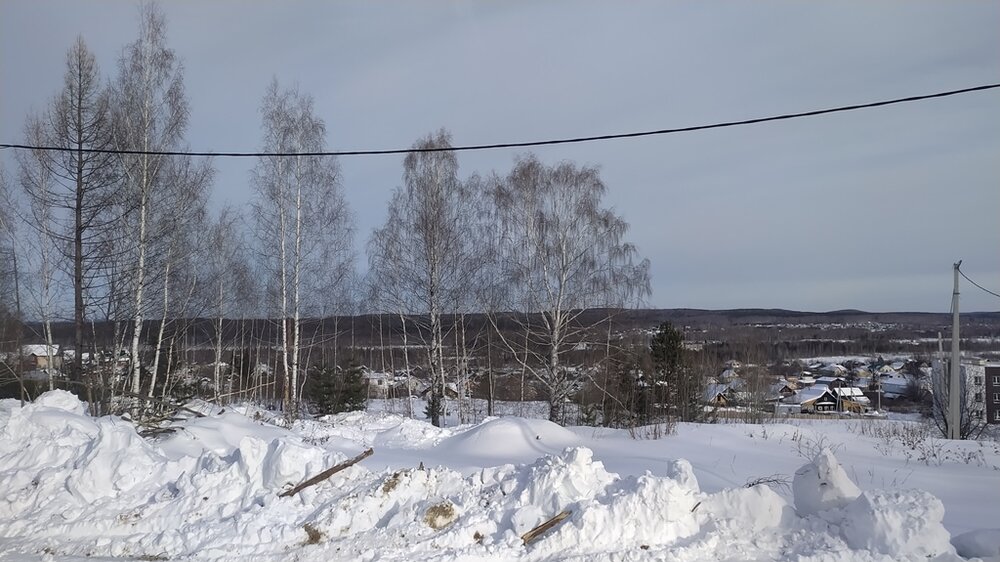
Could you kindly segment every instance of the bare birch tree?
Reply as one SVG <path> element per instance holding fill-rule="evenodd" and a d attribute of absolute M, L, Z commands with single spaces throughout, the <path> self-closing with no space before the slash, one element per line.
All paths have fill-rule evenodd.
<path fill-rule="evenodd" d="M 150 270 L 159 281 L 158 286 L 149 289 L 159 291 L 160 320 L 154 347 L 147 397 L 152 397 L 160 371 L 165 336 L 169 325 L 177 321 L 186 322 L 204 309 L 204 303 L 198 301 L 199 277 L 196 261 L 207 227 L 207 205 L 208 189 L 215 173 L 209 161 L 195 162 L 189 155 L 168 160 L 163 170 L 163 185 L 157 190 L 150 218 L 150 243 L 151 251 Z"/>
<path fill-rule="evenodd" d="M 506 336 L 503 341 L 521 363 L 548 391 L 550 421 L 561 421 L 563 405 L 573 389 L 574 381 L 562 358 L 566 352 L 588 341 L 601 341 L 596 326 L 580 322 L 582 313 L 589 308 L 624 302 L 623 293 L 633 300 L 649 293 L 648 261 L 638 259 L 635 247 L 624 240 L 629 226 L 624 219 L 601 205 L 606 188 L 595 167 L 579 167 L 566 161 L 550 168 L 533 156 L 519 158 L 511 172 L 493 192 L 495 204 L 500 211 L 505 247 L 500 254 L 506 282 L 511 288 L 511 308 L 527 314 L 512 316 L 521 325 L 525 338 L 523 343 Z"/>
<path fill-rule="evenodd" d="M 374 231 L 369 244 L 369 269 L 383 304 L 389 311 L 396 310 L 402 316 L 409 314 L 426 315 L 426 323 L 416 319 L 427 352 L 431 383 L 428 411 L 433 425 L 442 425 L 444 391 L 446 383 L 444 350 L 445 330 L 442 321 L 443 313 L 457 311 L 470 288 L 464 283 L 471 277 L 467 261 L 470 251 L 469 227 L 474 196 L 469 186 L 458 178 L 458 160 L 452 152 L 414 152 L 408 154 L 404 161 L 403 187 L 396 190 L 389 204 L 388 217 L 383 227 Z M 450 134 L 442 130 L 416 142 L 413 149 L 444 148 L 450 147 Z"/>
<path fill-rule="evenodd" d="M 258 194 L 254 206 L 257 232 L 272 281 L 273 293 L 280 322 L 281 368 L 284 380 L 283 402 L 287 416 L 297 417 L 299 410 L 300 365 L 303 345 L 302 315 L 317 299 L 316 291 L 329 285 L 329 279 L 344 278 L 351 267 L 352 218 L 339 185 L 339 168 L 335 158 L 317 156 L 261 157 L 251 177 Z M 315 115 L 311 96 L 301 93 L 296 89 L 282 90 L 275 79 L 268 88 L 261 107 L 264 135 L 263 149 L 268 152 L 292 154 L 322 151 L 325 146 L 326 128 L 322 119 Z"/>
<path fill-rule="evenodd" d="M 140 394 L 142 365 L 140 351 L 141 333 L 149 304 L 146 299 L 150 280 L 147 262 L 150 258 L 153 208 L 156 191 L 162 184 L 168 157 L 149 153 L 174 149 L 181 143 L 188 119 L 189 109 L 184 95 L 182 66 L 175 54 L 166 44 L 166 20 L 161 10 L 154 4 L 143 4 L 140 9 L 140 34 L 137 40 L 126 47 L 119 61 L 119 75 L 112 92 L 115 115 L 114 139 L 116 148 L 142 152 L 138 154 L 121 154 L 119 162 L 124 178 L 122 195 L 126 198 L 126 241 L 131 260 L 132 328 L 130 351 L 131 363 L 130 389 L 133 394 Z"/>
<path fill-rule="evenodd" d="M 22 352 L 22 314 L 19 281 L 19 269 L 16 249 L 17 225 L 14 209 L 15 204 L 9 181 L 4 170 L 0 167 L 0 341 L 13 342 L 16 353 L 6 355 L 6 359 L 0 362 L 0 378 L 13 377 L 18 386 L 21 403 L 28 399 L 27 390 L 17 364 Z"/>
<path fill-rule="evenodd" d="M 45 150 L 32 150 L 18 154 L 21 186 L 27 196 L 27 211 L 24 220 L 37 235 L 21 239 L 22 255 L 25 259 L 24 265 L 31 273 L 32 282 L 27 286 L 35 304 L 35 310 L 42 322 L 42 336 L 46 353 L 46 371 L 49 391 L 53 389 L 56 364 L 52 325 L 55 318 L 58 299 L 59 278 L 56 270 L 59 241 L 56 212 L 54 204 L 54 175 L 48 165 Z M 30 144 L 44 144 L 44 127 L 39 117 L 30 117 L 26 126 L 26 136 Z"/>
<path fill-rule="evenodd" d="M 233 318 L 241 311 L 241 297 L 252 296 L 251 275 L 245 249 L 245 242 L 240 232 L 241 218 L 237 212 L 226 206 L 212 222 L 208 230 L 206 251 L 203 258 L 207 302 L 212 318 L 214 357 L 213 377 L 215 402 L 220 402 L 224 397 L 222 379 L 223 374 L 224 322 L 227 317 Z"/>

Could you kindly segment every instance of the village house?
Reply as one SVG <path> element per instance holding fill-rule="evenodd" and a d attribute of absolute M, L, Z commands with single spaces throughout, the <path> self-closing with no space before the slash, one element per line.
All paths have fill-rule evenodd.
<path fill-rule="evenodd" d="M 62 367 L 63 362 L 58 345 L 48 346 L 45 344 L 30 344 L 22 346 L 22 355 L 26 362 L 25 367 L 29 370 L 46 370 L 50 368 L 58 370 Z"/>
<path fill-rule="evenodd" d="M 847 386 L 830 389 L 837 398 L 838 409 L 841 411 L 847 411 L 857 413 L 863 413 L 868 412 L 871 408 L 871 404 L 869 398 L 865 396 L 860 388 Z"/>
<path fill-rule="evenodd" d="M 785 399 L 784 403 L 799 403 L 801 413 L 808 413 L 831 412 L 836 411 L 837 405 L 837 398 L 828 388 L 819 385 L 798 391 L 792 396 Z"/>
<path fill-rule="evenodd" d="M 707 385 L 704 394 L 704 400 L 708 405 L 720 407 L 727 407 L 735 404 L 735 399 L 732 394 L 732 390 L 728 384 L 713 383 Z"/>

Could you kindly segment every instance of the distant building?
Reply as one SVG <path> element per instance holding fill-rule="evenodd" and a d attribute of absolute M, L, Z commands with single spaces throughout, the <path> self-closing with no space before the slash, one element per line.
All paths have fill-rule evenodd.
<path fill-rule="evenodd" d="M 784 399 L 784 403 L 799 403 L 801 413 L 831 412 L 836 411 L 838 399 L 828 388 L 820 386 L 815 386 L 809 388 L 797 391 L 794 395 Z"/>
<path fill-rule="evenodd" d="M 22 346 L 22 355 L 28 363 L 28 367 L 31 369 L 45 370 L 50 368 L 55 369 L 61 368 L 62 364 L 62 357 L 59 350 L 59 346 L 55 345 L 50 347 L 44 344 L 31 344 Z"/>
<path fill-rule="evenodd" d="M 961 391 L 960 400 L 964 428 L 966 416 L 973 423 L 1000 423 L 997 412 L 1000 407 L 1000 396 L 993 396 L 994 392 L 1000 394 L 1000 389 L 989 392 L 987 382 L 990 388 L 998 388 L 991 377 L 1000 375 L 1000 363 L 992 363 L 976 358 L 962 358 L 960 368 L 960 385 Z M 935 415 L 943 415 L 947 412 L 950 371 L 949 361 L 935 360 L 933 370 L 933 392 L 935 396 Z M 990 366 L 989 373 L 994 373 L 988 380 L 986 371 Z"/>
<path fill-rule="evenodd" d="M 984 392 L 986 401 L 985 406 L 985 411 L 987 418 L 987 422 L 993 424 L 1000 424 L 1000 362 L 988 362 L 984 367 Z"/>
<path fill-rule="evenodd" d="M 869 398 L 865 396 L 860 388 L 847 386 L 849 387 L 842 387 L 832 388 L 831 390 L 838 399 L 839 410 L 859 413 L 869 412 L 871 404 Z"/>

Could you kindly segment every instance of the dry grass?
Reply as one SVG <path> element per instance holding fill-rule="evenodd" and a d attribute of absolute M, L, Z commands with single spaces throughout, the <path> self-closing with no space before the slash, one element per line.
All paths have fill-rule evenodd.
<path fill-rule="evenodd" d="M 431 506 L 427 511 L 424 517 L 424 522 L 433 529 L 438 530 L 442 529 L 453 523 L 459 517 L 454 507 L 449 500 L 441 503 Z"/>
<path fill-rule="evenodd" d="M 325 536 L 325 534 L 309 523 L 303 524 L 303 530 L 306 532 L 308 539 L 302 544 L 307 545 L 312 545 L 319 544 Z"/>

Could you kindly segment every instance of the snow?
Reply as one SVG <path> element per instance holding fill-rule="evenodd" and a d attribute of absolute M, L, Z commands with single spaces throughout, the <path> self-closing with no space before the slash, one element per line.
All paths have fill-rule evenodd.
<path fill-rule="evenodd" d="M 861 495 L 861 491 L 850 479 L 829 448 L 824 448 L 811 463 L 804 465 L 795 472 L 793 483 L 794 502 L 797 512 L 801 515 L 812 515 L 825 511 L 844 507 Z"/>
<path fill-rule="evenodd" d="M 998 524 L 1000 448 L 995 444 L 927 441 L 905 447 L 889 443 L 876 428 L 910 428 L 912 422 L 813 420 L 757 425 L 680 425 L 676 434 L 657 439 L 635 439 L 628 431 L 585 427 L 564 428 L 546 421 L 514 417 L 492 418 L 478 424 L 441 428 L 386 412 L 356 412 L 279 426 L 271 413 L 246 407 L 220 409 L 201 404 L 194 408 L 209 415 L 174 421 L 174 433 L 151 440 L 140 437 L 131 423 L 114 417 L 89 418 L 83 404 L 68 392 L 53 391 L 22 407 L 16 400 L 0 401 L 0 559 L 161 558 L 203 560 L 673 560 L 960 560 L 959 556 L 1000 557 L 1000 529 L 982 528 Z M 279 498 L 281 492 L 371 446 L 375 455 L 291 497 Z M 569 517 L 533 542 L 525 546 L 521 535 L 564 510 Z M 938 447 L 930 460 L 922 461 L 911 454 L 920 447 Z"/>
<path fill-rule="evenodd" d="M 978 529 L 953 537 L 952 542 L 955 546 L 958 554 L 967 558 L 977 557 L 1000 562 L 1000 529 Z"/>
<path fill-rule="evenodd" d="M 915 490 L 866 492 L 845 508 L 841 526 L 843 535 L 849 547 L 859 550 L 867 550 L 905 559 L 925 559 L 955 554 L 955 550 L 950 541 L 950 535 L 941 523 L 944 513 L 944 507 L 940 500 L 925 491 Z"/>

